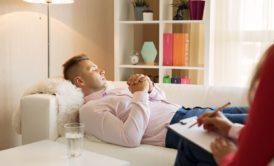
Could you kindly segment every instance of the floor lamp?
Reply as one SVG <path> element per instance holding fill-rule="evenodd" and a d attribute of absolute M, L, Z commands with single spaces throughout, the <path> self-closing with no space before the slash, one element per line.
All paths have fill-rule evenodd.
<path fill-rule="evenodd" d="M 48 79 L 50 76 L 50 5 L 53 4 L 70 4 L 74 2 L 74 0 L 22 0 L 29 3 L 33 3 L 46 4 L 47 6 L 47 51 L 48 63 L 48 67 L 47 65 L 48 69 L 47 73 L 48 75 Z"/>

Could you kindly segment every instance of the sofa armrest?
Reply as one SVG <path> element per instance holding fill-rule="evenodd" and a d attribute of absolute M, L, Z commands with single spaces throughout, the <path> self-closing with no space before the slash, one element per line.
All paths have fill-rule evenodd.
<path fill-rule="evenodd" d="M 45 139 L 49 139 L 54 140 L 58 137 L 57 122 L 58 107 L 56 98 L 54 95 L 44 94 L 32 94 L 34 95 L 29 95 L 22 98 L 20 102 L 21 118 L 22 139 L 22 143 L 25 144 Z"/>

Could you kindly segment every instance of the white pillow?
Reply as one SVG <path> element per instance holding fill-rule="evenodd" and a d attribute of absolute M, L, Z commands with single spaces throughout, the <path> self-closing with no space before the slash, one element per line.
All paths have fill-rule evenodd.
<path fill-rule="evenodd" d="M 69 81 L 59 78 L 52 78 L 50 79 L 44 80 L 36 84 L 29 89 L 24 93 L 24 96 L 37 93 L 51 94 L 56 95 L 57 100 L 58 104 L 58 133 L 61 135 L 65 134 L 64 133 L 64 124 L 66 123 L 77 122 L 79 121 L 79 113 L 78 111 L 84 101 L 83 96 L 83 94 L 80 88 L 78 88 Z M 14 113 L 13 118 L 13 126 L 17 132 L 17 133 L 21 134 L 21 128 L 20 121 L 21 113 L 20 109 Z"/>

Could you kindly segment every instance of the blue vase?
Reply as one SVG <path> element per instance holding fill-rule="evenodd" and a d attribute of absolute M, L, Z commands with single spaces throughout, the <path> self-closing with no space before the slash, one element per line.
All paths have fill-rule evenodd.
<path fill-rule="evenodd" d="M 154 65 L 154 62 L 157 55 L 157 49 L 155 47 L 154 43 L 151 41 L 147 41 L 149 42 L 144 42 L 143 46 L 141 51 L 142 57 L 143 58 L 145 63 L 148 65 Z"/>

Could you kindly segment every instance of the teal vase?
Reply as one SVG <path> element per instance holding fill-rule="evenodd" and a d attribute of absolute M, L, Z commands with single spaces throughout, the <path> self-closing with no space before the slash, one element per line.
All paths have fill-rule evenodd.
<path fill-rule="evenodd" d="M 155 47 L 154 43 L 151 41 L 147 41 L 149 42 L 144 42 L 143 46 L 141 51 L 142 57 L 143 58 L 145 63 L 148 65 L 154 65 L 154 62 L 157 55 L 157 49 Z"/>

